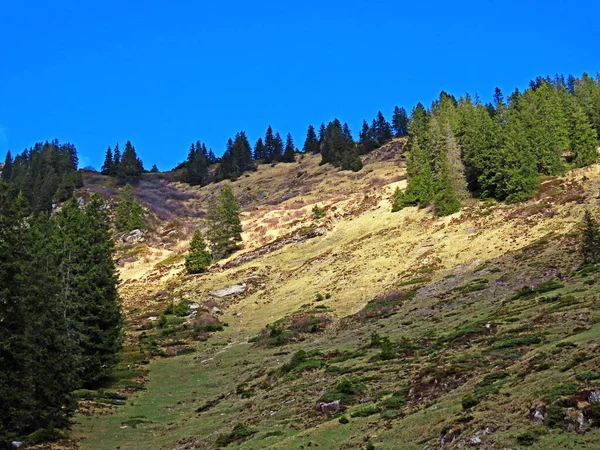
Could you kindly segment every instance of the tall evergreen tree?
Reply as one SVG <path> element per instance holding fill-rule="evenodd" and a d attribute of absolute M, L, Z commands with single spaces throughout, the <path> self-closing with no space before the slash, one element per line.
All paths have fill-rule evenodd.
<path fill-rule="evenodd" d="M 438 175 L 436 183 L 435 207 L 438 215 L 444 216 L 456 212 L 460 210 L 462 201 L 468 197 L 467 183 L 465 178 L 464 167 L 461 158 L 461 149 L 451 130 L 450 124 L 446 123 L 440 128 L 443 135 L 443 146 L 438 158 Z"/>
<path fill-rule="evenodd" d="M 112 166 L 112 171 L 110 175 L 116 176 L 118 172 L 121 162 L 121 153 L 119 148 L 119 144 L 117 143 L 114 150 L 113 155 L 114 153 L 114 158 Z"/>
<path fill-rule="evenodd" d="M 10 150 L 9 150 L 6 155 L 4 165 L 1 172 L 0 181 L 6 182 L 10 182 L 12 174 L 13 166 L 13 161 L 12 156 Z"/>
<path fill-rule="evenodd" d="M 269 125 L 265 135 L 264 146 L 264 158 L 266 163 L 273 162 L 276 158 L 275 159 L 276 152 L 276 148 L 275 137 L 273 133 L 272 127 Z"/>
<path fill-rule="evenodd" d="M 20 195 L 13 201 L 14 196 L 9 186 L 0 182 L 0 278 L 0 373 L 0 439 L 27 434 L 39 428 L 66 426 L 68 417 L 76 408 L 70 392 L 78 386 L 75 374 L 78 351 L 71 336 L 70 318 L 67 314 L 68 306 L 59 291 L 55 255 L 51 250 L 51 227 L 46 214 L 28 218 L 28 208 L 24 196 Z"/>
<path fill-rule="evenodd" d="M 112 150 L 110 146 L 109 146 L 106 151 L 105 158 L 103 165 L 101 169 L 101 173 L 105 175 L 112 175 L 114 172 L 113 168 L 114 162 Z"/>
<path fill-rule="evenodd" d="M 307 131 L 305 142 L 303 148 L 303 153 L 309 153 L 316 154 L 320 152 L 319 141 L 316 134 L 315 129 L 312 125 L 309 125 Z"/>
<path fill-rule="evenodd" d="M 588 118 L 583 109 L 575 99 L 571 99 L 570 120 L 570 139 L 571 159 L 576 167 L 583 167 L 595 163 L 598 158 L 598 137 L 596 132 L 589 123 Z"/>
<path fill-rule="evenodd" d="M 120 183 L 137 183 L 140 179 L 144 170 L 142 162 L 138 157 L 134 147 L 130 141 L 127 141 L 125 147 L 121 160 L 117 170 L 117 178 Z"/>
<path fill-rule="evenodd" d="M 295 148 L 293 142 L 292 135 L 288 132 L 286 139 L 285 149 L 281 158 L 281 161 L 286 163 L 295 162 Z"/>
<path fill-rule="evenodd" d="M 189 251 L 184 263 L 188 273 L 194 274 L 203 272 L 210 264 L 212 260 L 211 255 L 207 248 L 203 235 L 200 231 L 196 230 L 191 241 Z"/>
<path fill-rule="evenodd" d="M 209 162 L 205 151 L 206 147 L 199 142 L 195 145 L 194 143 L 191 144 L 186 165 L 185 181 L 193 185 L 207 185 L 210 181 Z"/>
<path fill-rule="evenodd" d="M 264 146 L 262 138 L 259 137 L 256 143 L 254 148 L 253 159 L 256 160 L 261 160 L 265 159 L 266 155 L 265 154 L 265 146 Z"/>
<path fill-rule="evenodd" d="M 374 139 L 377 143 L 380 146 L 386 143 L 391 140 L 392 136 L 392 130 L 390 125 L 385 119 L 381 111 L 379 111 L 376 118 L 373 122 L 372 130 Z"/>
<path fill-rule="evenodd" d="M 392 121 L 392 128 L 394 132 L 396 137 L 408 135 L 408 116 L 406 110 L 402 107 L 396 106 L 394 110 Z"/>
<path fill-rule="evenodd" d="M 596 264 L 600 262 L 600 227 L 598 223 L 594 218 L 589 210 L 585 211 L 583 225 L 583 236 L 581 244 L 581 252 L 585 263 L 591 263 Z"/>
<path fill-rule="evenodd" d="M 115 224 L 117 231 L 122 232 L 128 232 L 137 229 L 141 229 L 145 228 L 143 217 L 144 216 L 143 209 L 139 203 L 135 199 L 133 192 L 133 188 L 128 184 L 123 188 L 123 192 L 119 199 L 119 203 L 116 209 Z"/>
<path fill-rule="evenodd" d="M 359 134 L 359 144 L 361 149 L 361 153 L 365 154 L 370 152 L 378 147 L 378 143 L 373 139 L 373 135 L 372 130 L 369 126 L 366 120 L 363 120 L 362 128 Z"/>
<path fill-rule="evenodd" d="M 242 241 L 241 235 L 242 231 L 241 221 L 239 216 L 240 210 L 232 189 L 228 183 L 221 190 L 218 196 L 211 201 L 209 205 L 207 216 L 208 223 L 207 238 L 210 244 L 212 253 L 214 259 L 220 259 L 227 256 L 238 248 L 238 243 Z"/>
<path fill-rule="evenodd" d="M 108 217 L 104 209 L 104 202 L 95 194 L 84 210 L 80 209 L 77 199 L 73 198 L 66 202 L 56 216 L 55 238 L 57 245 L 55 252 L 59 257 L 60 288 L 62 300 L 68 304 L 67 314 L 71 319 L 72 332 L 80 352 L 78 375 L 81 384 L 88 387 L 93 386 L 109 374 L 116 361 L 121 342 L 121 312 L 117 292 L 117 273 L 113 255 L 113 244 L 110 234 Z"/>
<path fill-rule="evenodd" d="M 420 147 L 418 140 L 415 140 L 408 153 L 407 164 L 408 185 L 404 193 L 397 191 L 392 209 L 393 211 L 397 211 L 406 206 L 414 206 L 427 207 L 433 200 L 435 192 L 435 180 L 433 171 L 428 156 L 428 151 Z"/>
<path fill-rule="evenodd" d="M 272 152 L 271 162 L 273 162 L 280 161 L 283 152 L 284 146 L 283 141 L 279 133 L 277 131 L 276 133 L 273 142 L 273 154 Z"/>

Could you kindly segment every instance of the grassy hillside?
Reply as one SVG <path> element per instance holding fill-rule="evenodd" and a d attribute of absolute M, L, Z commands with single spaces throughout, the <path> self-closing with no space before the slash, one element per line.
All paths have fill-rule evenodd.
<path fill-rule="evenodd" d="M 123 304 L 128 319 L 126 347 L 112 386 L 105 392 L 83 392 L 73 434 L 78 446 L 91 449 L 214 448 L 227 446 L 253 449 L 344 448 L 409 449 L 466 448 L 598 448 L 600 416 L 599 402 L 591 402 L 600 391 L 600 304 L 598 300 L 598 267 L 582 267 L 578 252 L 579 224 L 586 208 L 596 212 L 600 181 L 600 165 L 544 180 L 536 197 L 517 206 L 475 201 L 453 216 L 438 219 L 430 211 L 410 208 L 392 214 L 389 200 L 394 189 L 405 186 L 402 140 L 368 156 L 363 170 L 356 174 L 318 165 L 319 157 L 306 155 L 296 163 L 264 166 L 231 184 L 243 208 L 244 248 L 203 275 L 187 276 L 182 271 L 182 256 L 193 228 L 201 224 L 206 205 L 221 185 L 198 188 L 149 177 L 135 194 L 149 210 L 152 229 L 143 243 L 123 246 L 121 267 Z M 114 195 L 109 179 L 88 178 L 87 189 Z M 341 410 L 319 412 L 317 403 L 341 400 Z M 216 290 L 244 284 L 243 293 L 217 297 Z M 313 214 L 314 205 L 323 209 L 326 215 L 318 220 Z M 195 304 L 197 316 L 186 319 Z"/>

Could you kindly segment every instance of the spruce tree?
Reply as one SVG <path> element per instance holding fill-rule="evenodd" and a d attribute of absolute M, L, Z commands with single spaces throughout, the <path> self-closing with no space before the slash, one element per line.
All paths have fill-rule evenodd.
<path fill-rule="evenodd" d="M 212 260 L 211 255 L 206 246 L 203 235 L 200 231 L 196 230 L 191 241 L 189 251 L 185 261 L 186 271 L 191 274 L 201 273 L 209 266 Z"/>
<path fill-rule="evenodd" d="M 286 163 L 295 162 L 295 148 L 293 142 L 292 135 L 288 132 L 286 139 L 285 149 L 281 158 L 281 161 Z"/>
<path fill-rule="evenodd" d="M 135 183 L 139 181 L 144 171 L 142 161 L 138 158 L 134 147 L 129 140 L 127 141 L 125 147 L 121 160 L 117 170 L 117 178 L 120 183 Z"/>
<path fill-rule="evenodd" d="M 273 150 L 271 162 L 276 162 L 281 160 L 281 157 L 283 152 L 284 146 L 283 141 L 278 131 L 275 135 L 273 142 L 273 146 L 272 150 Z"/>
<path fill-rule="evenodd" d="M 253 158 L 255 161 L 260 160 L 264 160 L 265 158 L 265 146 L 264 146 L 262 138 L 259 137 L 255 145 L 254 149 Z"/>
<path fill-rule="evenodd" d="M 61 298 L 68 306 L 67 314 L 71 320 L 72 332 L 80 351 L 79 360 L 78 379 L 83 386 L 93 387 L 109 374 L 116 361 L 121 342 L 121 314 L 117 291 L 117 273 L 113 255 L 113 244 L 110 234 L 108 217 L 104 209 L 104 202 L 95 194 L 84 210 L 80 208 L 76 198 L 68 200 L 55 218 L 55 252 L 59 257 L 60 291 Z"/>
<path fill-rule="evenodd" d="M 265 135 L 264 146 L 264 159 L 266 163 L 271 162 L 275 160 L 276 149 L 275 138 L 273 132 L 272 127 L 269 125 Z"/>
<path fill-rule="evenodd" d="M 65 426 L 76 405 L 72 400 L 71 391 L 77 387 L 76 369 L 78 353 L 69 324 L 70 319 L 67 314 L 69 306 L 59 294 L 55 255 L 51 247 L 51 225 L 46 214 L 28 216 L 28 208 L 24 196 L 19 194 L 14 202 L 14 196 L 9 187 L 0 183 L 0 261 L 0 317 L 0 397 L 0 438 L 7 437 L 6 432 L 18 435 L 28 434 L 38 428 Z"/>
<path fill-rule="evenodd" d="M 0 181 L 6 182 L 10 182 L 12 174 L 13 165 L 13 161 L 12 156 L 10 150 L 9 150 L 6 155 L 4 165 L 2 169 L 0 177 Z"/>
<path fill-rule="evenodd" d="M 405 136 L 408 134 L 408 116 L 405 109 L 401 107 L 396 106 L 394 110 L 392 121 L 392 128 L 394 131 L 396 137 Z"/>
<path fill-rule="evenodd" d="M 150 170 L 151 173 L 158 173 L 159 171 L 159 170 L 156 164 L 153 164 Z"/>
<path fill-rule="evenodd" d="M 210 202 L 207 215 L 208 227 L 206 236 L 211 248 L 213 259 L 220 259 L 225 257 L 234 251 L 238 249 L 238 244 L 241 240 L 242 227 L 239 215 L 240 209 L 232 190 L 231 186 L 227 183 L 221 190 L 218 196 Z"/>
<path fill-rule="evenodd" d="M 315 129 L 312 125 L 309 125 L 307 131 L 305 142 L 303 148 L 303 153 L 309 153 L 316 154 L 320 152 L 319 141 L 316 134 Z"/>
<path fill-rule="evenodd" d="M 419 143 L 415 140 L 408 153 L 407 162 L 407 169 L 408 183 L 406 191 L 402 194 L 399 190 L 395 195 L 392 211 L 397 211 L 406 206 L 413 206 L 418 205 L 423 208 L 428 206 L 433 200 L 435 191 L 435 181 L 434 176 L 430 162 L 428 158 L 428 152 L 420 147 Z"/>
<path fill-rule="evenodd" d="M 585 211 L 583 225 L 583 236 L 581 244 L 581 253 L 584 259 L 584 263 L 589 264 L 596 264 L 600 262 L 600 227 L 589 210 Z"/>
<path fill-rule="evenodd" d="M 114 173 L 113 169 L 114 159 L 111 147 L 109 146 L 106 151 L 105 158 L 103 165 L 101 169 L 101 173 L 105 175 L 110 175 Z"/>
<path fill-rule="evenodd" d="M 116 176 L 119 170 L 119 169 L 121 162 L 121 154 L 118 142 L 115 146 L 114 153 L 113 151 L 114 158 L 112 166 L 112 170 L 110 174 L 108 175 L 111 175 Z"/>
<path fill-rule="evenodd" d="M 370 152 L 377 147 L 377 144 L 372 137 L 372 131 L 368 124 L 366 120 L 363 120 L 362 130 L 359 133 L 359 142 L 360 150 L 362 154 L 366 154 Z"/>
<path fill-rule="evenodd" d="M 145 228 L 143 217 L 143 209 L 139 203 L 135 199 L 133 193 L 133 188 L 128 184 L 123 188 L 123 192 L 119 199 L 119 203 L 116 209 L 115 226 L 118 232 L 128 232 L 137 229 L 141 229 Z"/>
<path fill-rule="evenodd" d="M 576 167 L 583 167 L 595 163 L 598 158 L 598 153 L 597 149 L 598 143 L 598 137 L 595 130 L 593 129 L 588 120 L 589 120 L 583 109 L 575 99 L 572 99 L 570 113 L 570 140 L 571 160 Z"/>

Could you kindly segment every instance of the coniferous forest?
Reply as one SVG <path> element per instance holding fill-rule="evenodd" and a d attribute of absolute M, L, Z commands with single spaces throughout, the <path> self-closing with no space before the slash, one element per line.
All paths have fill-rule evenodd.
<path fill-rule="evenodd" d="M 77 153 L 72 145 L 53 142 L 35 146 L 12 160 L 8 156 L 0 185 L 0 345 L 0 441 L 30 433 L 36 430 L 65 426 L 76 406 L 72 393 L 75 389 L 96 386 L 111 373 L 121 346 L 121 310 L 117 292 L 118 277 L 113 254 L 114 245 L 104 202 L 99 196 L 93 194 L 84 207 L 73 195 L 73 189 L 81 185 L 80 175 L 77 171 Z M 50 215 L 53 201 L 64 201 L 61 208 Z"/>

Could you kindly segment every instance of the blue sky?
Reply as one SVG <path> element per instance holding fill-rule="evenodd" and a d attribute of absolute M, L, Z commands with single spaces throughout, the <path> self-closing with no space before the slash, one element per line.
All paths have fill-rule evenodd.
<path fill-rule="evenodd" d="M 302 147 L 307 125 L 330 121 L 334 116 L 348 122 L 356 137 L 363 119 L 371 120 L 380 108 L 389 120 L 395 104 L 410 110 L 419 100 L 427 105 L 443 90 L 458 95 L 478 92 L 484 101 L 490 100 L 495 85 L 507 94 L 515 87 L 523 87 L 538 74 L 597 72 L 600 68 L 598 52 L 600 4 L 591 0 L 504 1 L 488 0 L 455 2 L 437 1 L 348 0 L 285 2 L 127 0 L 94 2 L 4 0 L 0 9 L 0 153 L 20 151 L 38 141 L 56 138 L 76 144 L 82 165 L 101 166 L 107 146 L 131 140 L 148 169 L 155 162 L 163 171 L 185 159 L 191 141 L 201 140 L 221 155 L 228 138 L 244 129 L 253 144 L 270 123 L 282 136 L 291 131 L 297 146 Z"/>

